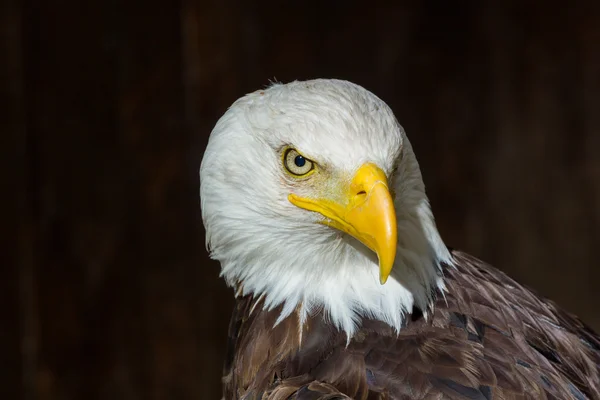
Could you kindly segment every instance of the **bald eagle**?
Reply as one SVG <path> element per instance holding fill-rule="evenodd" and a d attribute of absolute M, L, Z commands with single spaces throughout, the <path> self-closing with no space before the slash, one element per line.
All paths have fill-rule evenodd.
<path fill-rule="evenodd" d="M 437 231 L 416 157 L 405 134 L 388 105 L 366 89 L 346 81 L 321 79 L 274 85 L 239 98 L 218 121 L 211 134 L 200 169 L 202 215 L 210 256 L 221 263 L 221 275 L 236 292 L 236 304 L 231 321 L 223 381 L 224 399 L 600 399 L 600 337 L 578 319 L 475 257 L 446 247 Z"/>

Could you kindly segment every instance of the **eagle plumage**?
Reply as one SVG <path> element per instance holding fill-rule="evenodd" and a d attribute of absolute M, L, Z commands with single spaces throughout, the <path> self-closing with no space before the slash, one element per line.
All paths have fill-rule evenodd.
<path fill-rule="evenodd" d="M 321 314 L 316 314 L 303 326 L 302 342 L 298 341 L 298 316 L 291 316 L 273 328 L 279 310 L 263 311 L 251 295 L 238 298 L 231 322 L 223 383 L 226 399 L 312 400 L 339 399 L 581 399 L 600 399 L 600 338 L 576 317 L 562 310 L 554 303 L 538 296 L 493 267 L 465 253 L 452 251 L 456 268 L 443 268 L 448 292 L 437 294 L 430 318 L 425 319 L 421 310 L 413 310 L 398 335 L 386 324 L 373 320 L 366 320 L 348 345 L 343 333 L 334 329 Z"/>
<path fill-rule="evenodd" d="M 236 304 L 231 321 L 223 381 L 224 399 L 302 400 L 337 399 L 600 399 L 600 337 L 577 318 L 475 257 L 447 248 L 437 231 L 416 158 L 406 135 L 388 106 L 372 93 L 348 81 L 320 80 L 275 85 L 240 98 L 222 117 L 213 130 L 200 169 L 202 215 L 211 256 L 221 263 L 221 274 L 236 293 Z"/>

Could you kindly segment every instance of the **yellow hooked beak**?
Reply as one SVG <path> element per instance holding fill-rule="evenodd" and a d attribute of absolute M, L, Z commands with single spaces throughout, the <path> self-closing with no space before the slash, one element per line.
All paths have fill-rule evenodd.
<path fill-rule="evenodd" d="M 394 264 L 397 244 L 397 231 L 396 218 L 393 200 L 389 191 L 385 174 L 382 170 L 372 163 L 368 163 L 361 166 L 354 176 L 341 202 L 324 199 L 314 199 L 304 198 L 291 193 L 288 197 L 289 201 L 298 207 L 322 214 L 326 219 L 323 223 L 347 233 L 354 237 L 376 253 L 379 260 L 380 281 L 381 285 L 386 282 Z"/>

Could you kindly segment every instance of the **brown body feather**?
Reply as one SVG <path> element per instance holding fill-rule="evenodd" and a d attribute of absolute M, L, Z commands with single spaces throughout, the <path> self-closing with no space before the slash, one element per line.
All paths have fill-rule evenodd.
<path fill-rule="evenodd" d="M 600 399 L 600 338 L 578 319 L 562 310 L 552 302 L 539 297 L 496 269 L 464 253 L 453 252 L 457 268 L 444 267 L 444 273 L 447 292 L 438 294 L 429 318 L 425 319 L 418 309 L 408 316 L 399 336 L 382 322 L 366 319 L 348 345 L 345 333 L 337 330 L 319 314 L 313 316 L 300 328 L 297 315 L 292 315 L 273 328 L 280 310 L 265 311 L 252 297 L 239 297 L 231 322 L 228 352 L 224 380 L 224 399 L 315 400 L 342 399 Z"/>

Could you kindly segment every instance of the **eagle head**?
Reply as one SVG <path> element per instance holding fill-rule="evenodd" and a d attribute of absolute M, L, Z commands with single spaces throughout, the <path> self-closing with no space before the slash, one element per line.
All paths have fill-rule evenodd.
<path fill-rule="evenodd" d="M 451 257 L 438 234 L 425 192 L 419 167 L 407 137 L 388 105 L 366 89 L 346 81 L 320 79 L 272 86 L 249 94 L 236 101 L 219 120 L 211 134 L 200 168 L 200 191 L 203 222 L 206 230 L 206 241 L 212 258 L 221 262 L 221 276 L 242 295 L 250 294 L 263 299 L 265 308 L 282 307 L 279 321 L 296 311 L 301 321 L 317 310 L 325 312 L 335 326 L 351 335 L 362 317 L 376 318 L 399 330 L 404 316 L 416 306 L 425 312 L 431 303 L 433 290 L 443 287 L 439 263 L 451 263 Z"/>

